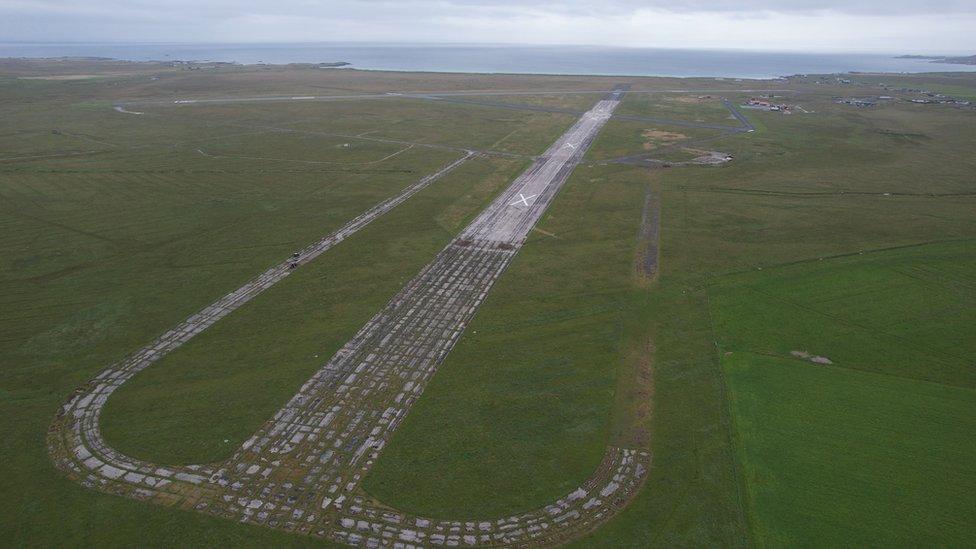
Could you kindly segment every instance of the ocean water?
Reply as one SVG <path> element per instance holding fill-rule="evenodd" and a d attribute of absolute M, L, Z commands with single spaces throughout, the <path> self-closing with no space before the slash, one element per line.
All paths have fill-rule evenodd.
<path fill-rule="evenodd" d="M 157 60 L 216 61 L 250 64 L 261 63 L 281 64 L 347 61 L 353 68 L 410 71 L 664 76 L 692 77 L 705 76 L 736 78 L 771 78 L 794 74 L 860 72 L 909 72 L 976 71 L 976 66 L 936 63 L 918 59 L 897 59 L 896 55 L 845 53 L 786 53 L 722 50 L 705 50 L 560 46 L 376 44 L 354 43 L 263 44 L 132 44 L 110 43 L 0 43 L 0 57 L 104 57 L 137 61 Z"/>

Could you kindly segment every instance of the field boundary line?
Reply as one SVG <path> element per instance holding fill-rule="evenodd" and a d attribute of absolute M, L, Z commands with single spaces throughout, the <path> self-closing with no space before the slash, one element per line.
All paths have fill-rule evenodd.
<path fill-rule="evenodd" d="M 892 246 L 867 249 L 850 252 L 845 252 L 829 255 L 801 259 L 785 262 L 761 266 L 762 269 L 775 269 L 815 262 L 851 257 L 859 255 L 869 254 L 928 246 L 928 245 L 958 243 L 969 242 L 976 241 L 976 238 L 957 238 L 953 239 L 945 239 L 926 241 L 910 244 Z M 719 278 L 755 272 L 755 268 L 715 273 L 709 276 L 711 278 Z"/>

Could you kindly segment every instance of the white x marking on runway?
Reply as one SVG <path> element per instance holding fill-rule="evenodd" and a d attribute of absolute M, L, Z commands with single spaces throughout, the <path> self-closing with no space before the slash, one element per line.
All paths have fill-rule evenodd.
<path fill-rule="evenodd" d="M 527 199 L 532 199 L 538 195 L 531 195 L 527 197 L 520 193 L 519 195 L 519 199 L 509 204 L 511 206 L 516 205 L 520 203 L 528 207 L 530 204 Z"/>

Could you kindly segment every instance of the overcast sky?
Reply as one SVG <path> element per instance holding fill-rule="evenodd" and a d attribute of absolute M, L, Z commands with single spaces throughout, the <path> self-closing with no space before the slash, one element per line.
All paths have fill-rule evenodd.
<path fill-rule="evenodd" d="M 582 44 L 687 48 L 733 48 L 790 51 L 852 51 L 898 53 L 976 53 L 976 0 L 713 0 L 567 0 L 559 2 L 546 0 L 0 0 L 0 41 L 263 42 L 319 42 L 342 41 L 394 42 L 475 42 L 541 44 Z"/>

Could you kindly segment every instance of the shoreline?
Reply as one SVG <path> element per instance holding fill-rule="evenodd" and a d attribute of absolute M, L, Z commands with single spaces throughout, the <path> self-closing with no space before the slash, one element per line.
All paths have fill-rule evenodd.
<path fill-rule="evenodd" d="M 119 64 L 146 63 L 192 67 L 273 67 L 294 66 L 353 69 L 367 71 L 456 74 L 701 78 L 719 78 L 769 81 L 795 74 L 853 74 L 860 73 L 915 74 L 976 71 L 976 65 L 950 64 L 889 54 L 847 53 L 806 54 L 793 52 L 747 52 L 728 50 L 638 49 L 607 48 L 492 46 L 425 47 L 419 46 L 394 47 L 389 45 L 324 45 L 312 47 L 302 44 L 266 46 L 262 45 L 231 45 L 49 44 L 0 44 L 0 58 L 26 60 L 49 60 L 67 62 L 71 60 L 114 62 Z"/>
<path fill-rule="evenodd" d="M 169 69 L 184 67 L 193 70 L 228 68 L 253 69 L 257 68 L 339 70 L 381 73 L 469 75 L 488 76 L 520 76 L 602 78 L 657 78 L 694 79 L 737 82 L 750 81 L 771 82 L 788 80 L 792 78 L 811 76 L 858 75 L 879 76 L 884 75 L 901 76 L 940 75 L 967 74 L 976 71 L 976 66 L 970 70 L 937 70 L 921 72 L 898 72 L 853 70 L 844 72 L 799 73 L 784 75 L 762 77 L 754 76 L 727 76 L 701 75 L 681 76 L 666 74 L 597 73 L 563 72 L 514 72 L 441 69 L 437 70 L 386 68 L 366 68 L 358 67 L 349 62 L 332 62 L 310 63 L 299 62 L 283 63 L 252 63 L 221 61 L 177 60 L 138 60 L 97 56 L 84 56 L 18 57 L 0 56 L 0 77 L 2 77 L 2 63 L 13 61 L 41 63 L 46 62 L 78 63 L 87 62 L 150 66 Z M 11 76 L 15 78 L 29 78 L 15 75 Z M 119 76 L 107 74 L 103 76 Z"/>

